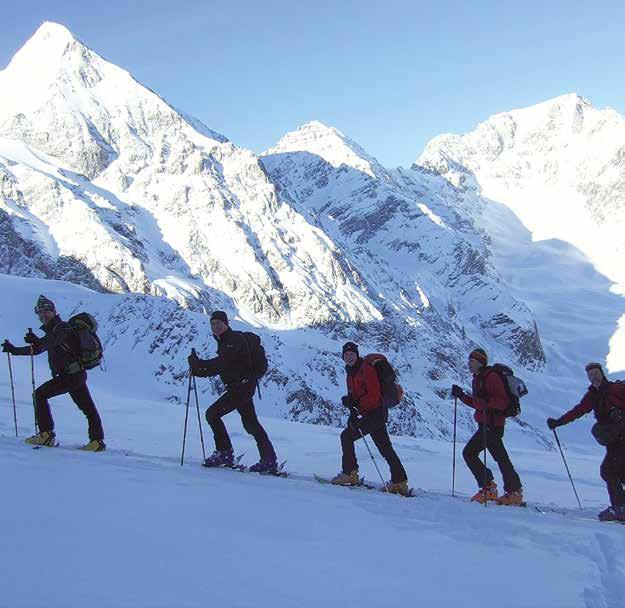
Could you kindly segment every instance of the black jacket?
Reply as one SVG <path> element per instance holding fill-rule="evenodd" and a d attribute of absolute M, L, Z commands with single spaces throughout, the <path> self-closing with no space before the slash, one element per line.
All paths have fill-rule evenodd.
<path fill-rule="evenodd" d="M 72 373 L 82 370 L 79 362 L 80 344 L 79 339 L 72 327 L 57 315 L 53 320 L 41 327 L 45 334 L 42 338 L 32 345 L 33 354 L 37 355 L 47 351 L 49 365 L 53 376 Z M 14 355 L 29 355 L 31 351 L 31 346 L 24 346 L 15 348 Z"/>
<path fill-rule="evenodd" d="M 215 338 L 218 344 L 217 351 L 217 357 L 206 360 L 198 359 L 193 371 L 196 376 L 205 377 L 219 375 L 221 380 L 226 386 L 237 383 L 245 379 L 254 379 L 250 348 L 243 333 L 228 328 L 220 338 Z"/>

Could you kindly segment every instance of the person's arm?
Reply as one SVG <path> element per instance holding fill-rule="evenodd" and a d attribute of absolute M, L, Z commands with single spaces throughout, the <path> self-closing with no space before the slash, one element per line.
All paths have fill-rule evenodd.
<path fill-rule="evenodd" d="M 202 359 L 197 356 L 194 350 L 192 354 L 188 359 L 193 375 L 200 377 L 212 377 L 219 374 L 218 361 L 218 357 L 210 359 Z"/>
<path fill-rule="evenodd" d="M 49 339 L 47 335 L 40 339 L 29 331 L 26 337 L 32 336 L 32 342 L 27 345 L 19 347 L 12 346 L 11 354 L 17 356 L 27 356 L 31 354 L 38 355 L 48 350 Z"/>
<path fill-rule="evenodd" d="M 593 410 L 593 400 L 590 392 L 587 392 L 582 399 L 580 403 L 575 406 L 561 416 L 557 420 L 559 426 L 567 424 L 585 415 Z"/>
<path fill-rule="evenodd" d="M 226 337 L 226 341 L 220 349 L 221 351 L 216 357 L 205 360 L 193 355 L 188 358 L 194 375 L 201 377 L 210 377 L 215 376 L 231 368 L 239 363 L 241 356 L 245 355 L 247 345 L 243 336 L 238 334 L 232 334 Z M 247 356 L 251 357 L 251 353 L 247 353 Z"/>
<path fill-rule="evenodd" d="M 463 392 L 459 397 L 459 398 L 464 404 L 474 408 L 475 410 L 476 408 L 475 403 L 473 395 Z"/>

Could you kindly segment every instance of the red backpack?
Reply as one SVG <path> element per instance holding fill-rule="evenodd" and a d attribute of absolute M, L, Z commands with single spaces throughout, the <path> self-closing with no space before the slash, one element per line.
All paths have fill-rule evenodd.
<path fill-rule="evenodd" d="M 397 376 L 396 372 L 385 356 L 378 353 L 373 353 L 365 356 L 363 361 L 373 367 L 376 372 L 380 385 L 382 395 L 383 405 L 387 408 L 393 408 L 399 404 L 404 394 L 402 386 L 396 382 Z"/>

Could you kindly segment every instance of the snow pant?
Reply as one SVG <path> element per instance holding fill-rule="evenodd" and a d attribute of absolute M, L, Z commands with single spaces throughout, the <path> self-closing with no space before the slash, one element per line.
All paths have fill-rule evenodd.
<path fill-rule="evenodd" d="M 503 478 L 505 492 L 519 491 L 522 487 L 520 479 L 511 462 L 503 442 L 504 427 L 494 427 L 486 425 L 486 447 L 494 460 L 498 465 Z M 493 475 L 491 470 L 485 466 L 479 454 L 485 449 L 484 442 L 484 424 L 478 424 L 478 429 L 467 443 L 463 450 L 463 458 L 474 476 L 479 487 L 482 488 L 493 480 Z"/>
<path fill-rule="evenodd" d="M 86 384 L 87 374 L 84 370 L 76 373 L 58 376 L 38 387 L 35 391 L 35 400 L 36 416 L 40 432 L 54 430 L 54 424 L 49 403 L 50 398 L 69 393 L 70 397 L 87 418 L 88 424 L 88 431 L 90 440 L 104 440 L 104 435 L 100 416 Z"/>
<path fill-rule="evenodd" d="M 240 383 L 229 385 L 225 393 L 213 404 L 206 411 L 206 419 L 213 432 L 216 451 L 232 450 L 232 444 L 224 423 L 221 418 L 237 409 L 240 414 L 244 429 L 255 438 L 261 459 L 268 460 L 275 459 L 276 455 L 272 444 L 266 432 L 257 417 L 253 401 L 253 397 L 256 387 L 255 381 L 245 381 Z"/>
<path fill-rule="evenodd" d="M 342 459 L 342 469 L 345 474 L 349 474 L 358 467 L 355 451 L 355 442 L 363 436 L 370 435 L 379 452 L 389 465 L 392 484 L 407 480 L 406 472 L 392 445 L 386 426 L 386 412 L 384 408 L 380 407 L 362 417 L 359 426 L 360 430 L 349 426 L 341 433 Z"/>
<path fill-rule="evenodd" d="M 609 496 L 610 502 L 613 507 L 620 507 L 625 505 L 625 494 L 623 486 L 625 482 L 625 443 L 620 441 L 606 447 L 606 455 L 601 465 L 600 470 L 601 477 L 606 483 Z"/>

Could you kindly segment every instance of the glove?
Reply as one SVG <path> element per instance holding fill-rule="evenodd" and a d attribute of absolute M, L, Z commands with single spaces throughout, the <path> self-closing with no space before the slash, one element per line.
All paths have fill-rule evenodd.
<path fill-rule="evenodd" d="M 2 351 L 7 353 L 14 354 L 14 352 L 16 348 L 8 339 L 4 339 L 6 340 L 2 343 Z"/>
<path fill-rule="evenodd" d="M 559 419 L 549 418 L 547 420 L 547 426 L 552 430 L 558 427 L 563 425 L 563 424 Z"/>
<path fill-rule="evenodd" d="M 40 342 L 40 338 L 35 334 L 31 331 L 28 331 L 24 337 L 24 341 L 28 344 L 36 345 L 36 344 Z"/>
<path fill-rule="evenodd" d="M 189 355 L 188 359 L 189 367 L 194 375 L 199 368 L 200 366 L 200 360 L 197 355 L 194 349 L 192 351 L 191 355 Z"/>
<path fill-rule="evenodd" d="M 453 397 L 457 398 L 461 398 L 464 396 L 464 392 L 461 387 L 455 384 L 453 384 L 451 389 L 451 393 Z"/>

